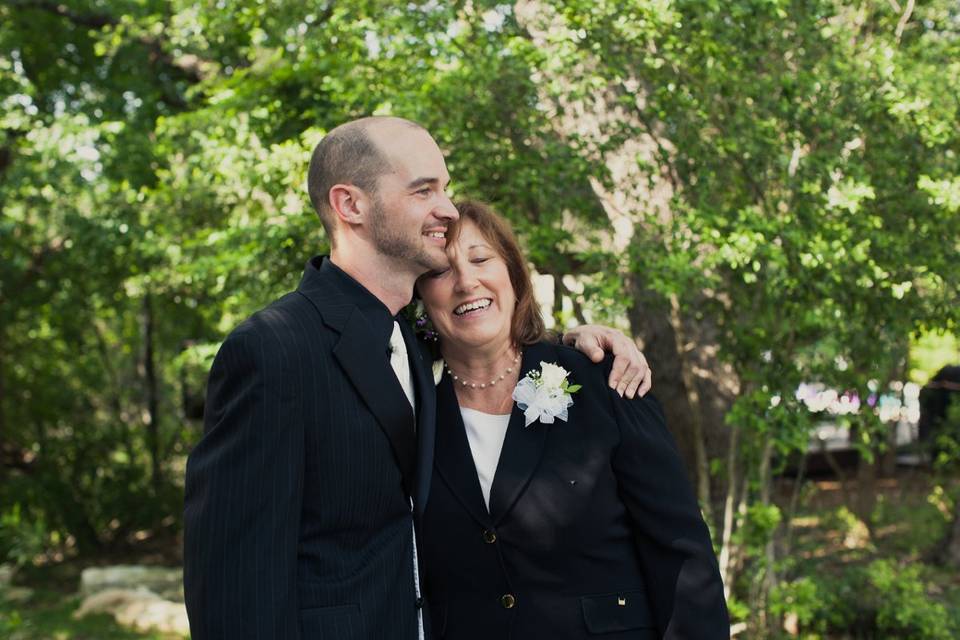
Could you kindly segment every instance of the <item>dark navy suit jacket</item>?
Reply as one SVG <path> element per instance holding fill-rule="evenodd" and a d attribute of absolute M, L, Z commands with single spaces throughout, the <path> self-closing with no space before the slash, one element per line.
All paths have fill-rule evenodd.
<path fill-rule="evenodd" d="M 435 386 L 408 325 L 401 323 L 410 356 L 419 416 L 415 417 L 389 364 L 388 345 L 394 319 L 377 299 L 326 259 L 314 258 L 308 265 L 298 289 L 252 316 L 229 335 L 216 358 L 209 377 L 204 436 L 189 457 L 186 478 L 184 573 L 186 602 L 193 640 L 257 638 L 271 640 L 416 640 L 418 604 L 414 589 L 411 496 L 420 516 L 429 490 L 435 427 Z"/>
<path fill-rule="evenodd" d="M 578 352 L 563 346 L 541 343 L 525 348 L 521 377 L 544 361 L 558 364 L 570 371 L 569 382 L 583 386 L 574 395 L 567 422 L 524 424 L 523 412 L 514 406 L 491 490 L 489 510 L 485 507 L 450 375 L 445 375 L 438 388 L 437 439 L 430 501 L 424 516 L 422 543 L 429 601 L 435 637 L 448 640 L 553 640 L 599 638 L 606 640 L 671 639 L 728 640 L 729 622 L 720 578 L 709 535 L 657 401 L 649 396 L 631 401 L 620 398 L 605 384 L 610 365 L 595 365 Z"/>

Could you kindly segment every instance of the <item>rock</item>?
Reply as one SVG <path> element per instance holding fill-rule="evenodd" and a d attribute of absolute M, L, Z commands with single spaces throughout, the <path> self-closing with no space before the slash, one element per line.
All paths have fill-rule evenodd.
<path fill-rule="evenodd" d="M 853 522 L 845 533 L 843 541 L 843 546 L 848 549 L 856 549 L 865 548 L 870 544 L 871 540 L 870 532 L 865 523 L 858 519 Z"/>
<path fill-rule="evenodd" d="M 4 601 L 15 604 L 21 604 L 31 599 L 33 595 L 33 590 L 25 587 L 19 587 L 5 586 L 0 589 L 0 601 Z"/>
<path fill-rule="evenodd" d="M 151 567 L 131 565 L 119 565 L 115 566 L 85 569 L 81 575 L 80 594 L 86 596 L 110 589 L 133 590 L 143 587 L 165 598 L 182 602 L 182 568 Z"/>
<path fill-rule="evenodd" d="M 792 611 L 785 614 L 783 622 L 783 630 L 790 636 L 795 637 L 800 635 L 800 629 L 799 618 L 797 613 Z"/>
<path fill-rule="evenodd" d="M 157 632 L 175 634 L 185 637 L 189 637 L 189 625 L 186 610 L 183 603 L 168 601 L 148 589 L 142 587 L 135 589 L 121 589 L 113 588 L 100 591 L 85 598 L 79 607 L 73 614 L 74 619 L 78 619 L 92 613 L 106 613 L 112 615 L 118 624 L 143 632 Z"/>
<path fill-rule="evenodd" d="M 15 570 L 14 566 L 7 564 L 0 564 L 0 588 L 6 587 L 11 583 Z"/>

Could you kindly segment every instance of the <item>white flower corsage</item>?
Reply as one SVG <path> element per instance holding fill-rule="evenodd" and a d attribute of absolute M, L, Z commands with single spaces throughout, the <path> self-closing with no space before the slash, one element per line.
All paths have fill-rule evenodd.
<path fill-rule="evenodd" d="M 435 360 L 432 365 L 432 370 L 433 378 L 435 386 L 439 385 L 444 373 L 444 361 L 441 357 L 441 359 Z"/>
<path fill-rule="evenodd" d="M 512 396 L 520 409 L 524 411 L 525 428 L 538 419 L 544 424 L 552 424 L 556 418 L 567 422 L 568 416 L 568 408 L 574 403 L 571 395 L 580 389 L 582 385 L 570 385 L 567 379 L 569 372 L 558 365 L 541 361 L 541 369 L 531 371 L 517 383 Z"/>

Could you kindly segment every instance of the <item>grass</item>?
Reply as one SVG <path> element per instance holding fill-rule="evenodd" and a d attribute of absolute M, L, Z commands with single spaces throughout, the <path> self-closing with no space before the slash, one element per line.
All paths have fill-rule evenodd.
<path fill-rule="evenodd" d="M 10 640 L 170 640 L 178 636 L 153 633 L 140 633 L 117 625 L 111 616 L 104 614 L 93 614 L 76 621 L 71 616 L 81 602 L 78 595 L 66 595 L 61 592 L 47 589 L 38 589 L 27 603 L 12 604 L 4 601 L 0 602 L 0 637 Z"/>
<path fill-rule="evenodd" d="M 140 632 L 118 625 L 109 614 L 91 614 L 79 620 L 73 619 L 72 614 L 79 606 L 82 599 L 77 593 L 82 569 L 91 562 L 73 558 L 62 562 L 38 567 L 28 566 L 23 568 L 14 581 L 17 586 L 26 586 L 33 590 L 33 596 L 25 602 L 12 603 L 5 600 L 0 589 L 0 637 L 4 640 L 183 640 L 180 636 L 153 632 Z M 135 558 L 123 557 L 118 559 L 117 564 L 135 562 Z M 96 559 L 95 564 L 102 564 L 105 559 Z"/>

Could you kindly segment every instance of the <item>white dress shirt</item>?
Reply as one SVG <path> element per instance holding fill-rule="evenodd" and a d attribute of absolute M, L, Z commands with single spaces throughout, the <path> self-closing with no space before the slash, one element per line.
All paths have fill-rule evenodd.
<path fill-rule="evenodd" d="M 410 369 L 409 359 L 405 343 L 398 323 L 395 320 L 389 346 L 391 351 L 390 363 L 413 410 L 414 416 L 416 416 L 416 408 L 414 391 Z M 415 526 L 413 532 L 413 562 L 416 598 L 420 601 L 421 596 L 417 552 L 417 542 Z M 418 632 L 419 640 L 425 640 L 422 615 L 422 609 L 418 607 Z M 413 509 L 413 504 L 411 499 L 411 512 Z M 414 526 L 411 520 L 411 526 Z"/>

